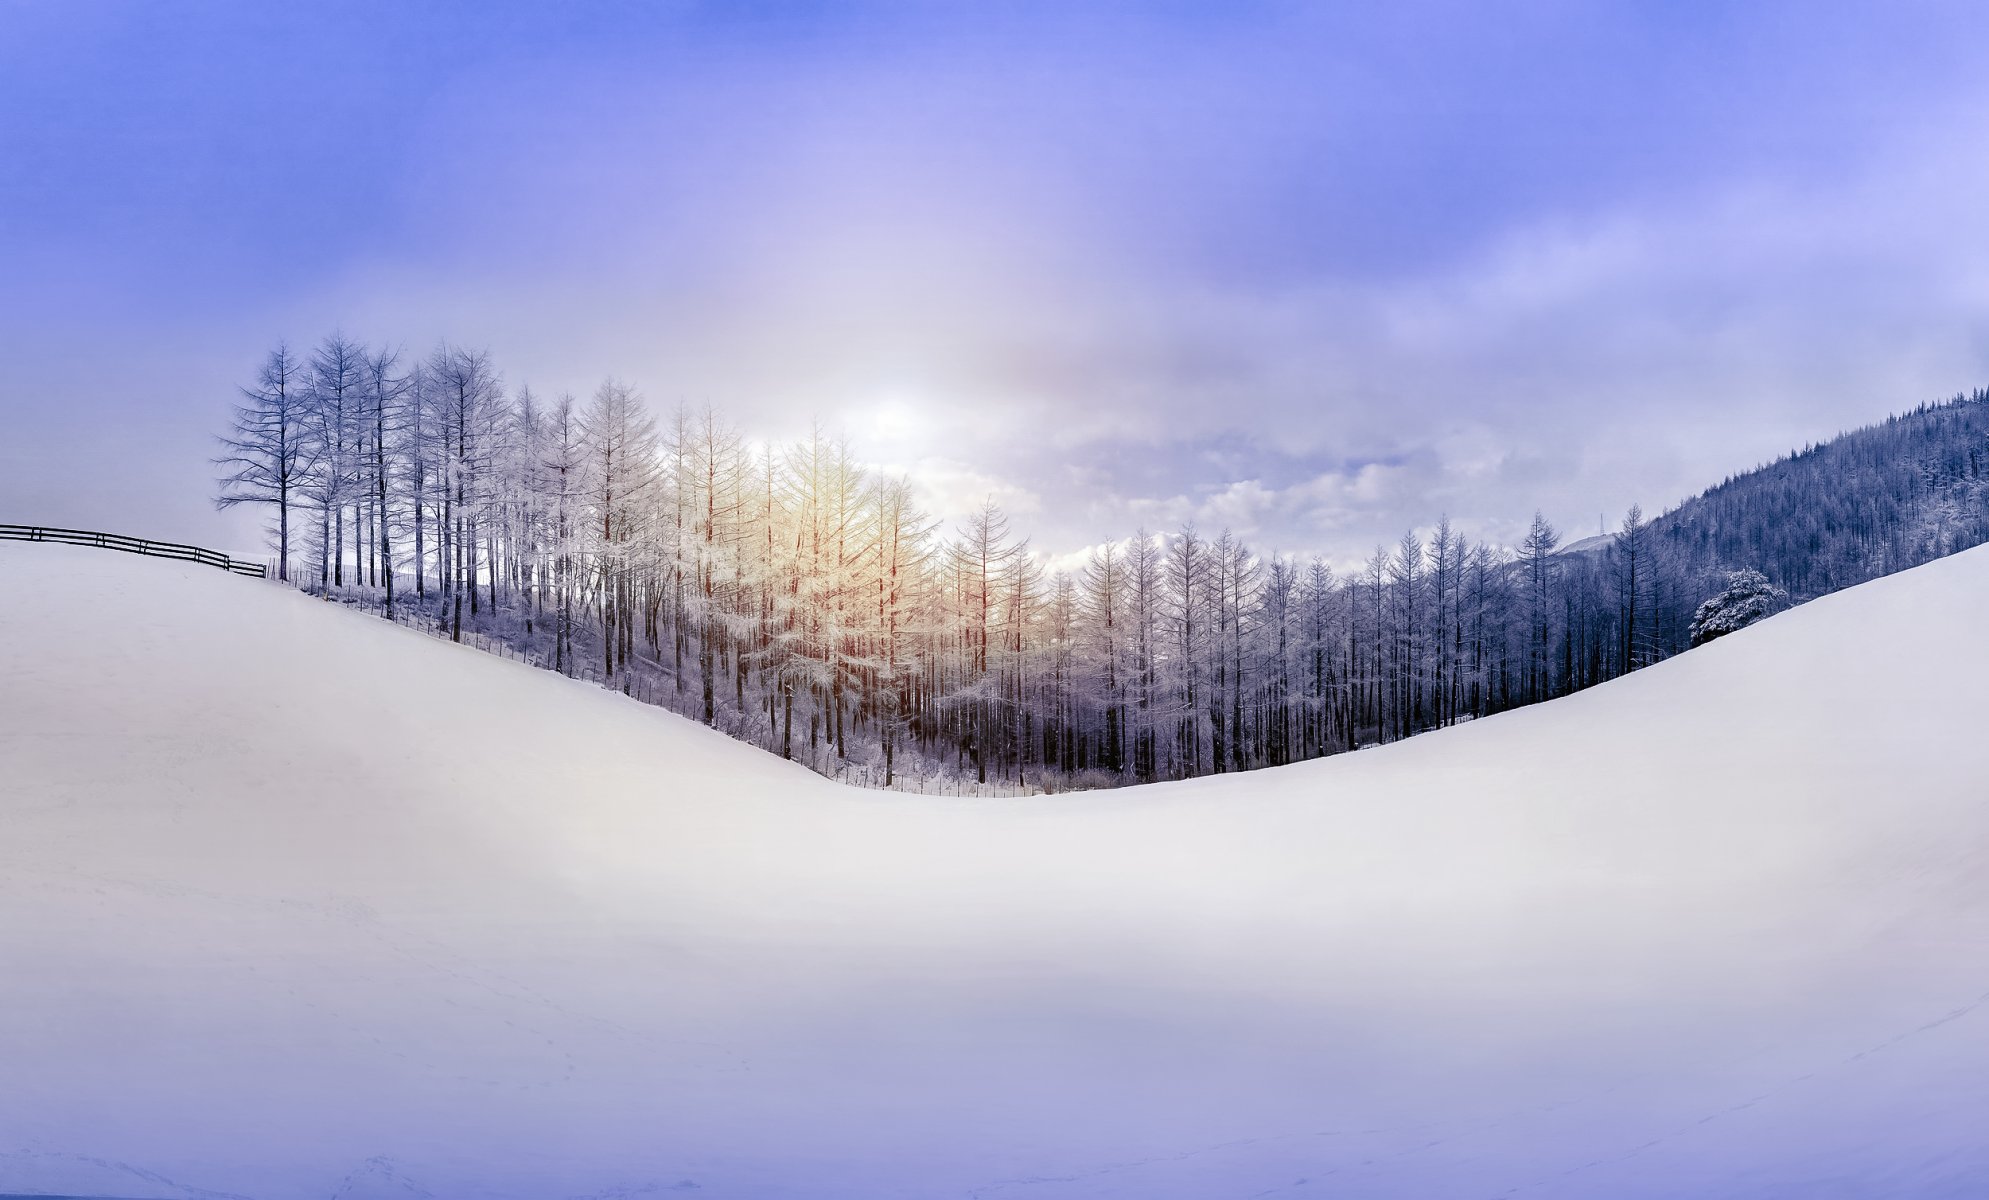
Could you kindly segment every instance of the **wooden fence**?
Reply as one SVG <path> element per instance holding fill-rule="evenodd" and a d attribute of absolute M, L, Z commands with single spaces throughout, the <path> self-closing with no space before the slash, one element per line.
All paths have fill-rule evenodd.
<path fill-rule="evenodd" d="M 267 568 L 261 563 L 235 559 L 215 551 L 188 545 L 153 541 L 123 535 L 52 527 L 0 524 L 0 540 L 45 542 L 96 547 L 199 563 L 239 574 L 261 578 L 266 576 Z"/>

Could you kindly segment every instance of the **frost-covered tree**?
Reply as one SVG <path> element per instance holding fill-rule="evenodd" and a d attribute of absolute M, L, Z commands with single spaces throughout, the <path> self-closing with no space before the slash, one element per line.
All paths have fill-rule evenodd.
<path fill-rule="evenodd" d="M 1590 686 L 1717 636 L 1784 603 L 1779 588 L 1799 599 L 1989 538 L 1989 394 L 1926 408 L 1737 478 L 1652 520 L 1632 507 L 1616 537 L 1567 550 L 1541 513 L 1516 548 L 1467 541 L 1447 519 L 1413 530 L 1354 570 L 1264 555 L 1230 529 L 1205 539 L 1193 528 L 1105 544 L 1072 574 L 1049 572 L 992 500 L 947 533 L 920 510 L 911 481 L 873 478 L 842 439 L 818 428 L 794 443 L 749 443 L 714 410 L 677 412 L 662 437 L 639 394 L 611 380 L 586 403 L 507 391 L 489 354 L 444 346 L 413 366 L 335 335 L 303 363 L 281 347 L 265 361 L 223 441 L 222 504 L 265 503 L 286 575 L 297 503 L 317 519 L 303 541 L 320 558 L 310 586 L 532 658 L 569 674 L 587 674 L 829 773 L 898 785 L 1007 787 L 1152 780 L 1272 765 L 1398 738 Z"/>
<path fill-rule="evenodd" d="M 394 508 L 396 497 L 396 449 L 403 435 L 408 401 L 415 380 L 402 367 L 398 349 L 379 349 L 362 355 L 362 415 L 368 438 L 366 469 L 367 493 L 373 505 L 375 556 L 369 580 L 382 588 L 384 613 L 392 619 L 395 605 Z"/>
<path fill-rule="evenodd" d="M 1560 540 L 1558 532 L 1537 509 L 1519 550 L 1526 570 L 1526 595 L 1529 629 L 1523 696 L 1526 701 L 1543 699 L 1553 694 L 1551 621 L 1554 605 L 1553 585 L 1559 564 L 1553 556 Z"/>
<path fill-rule="evenodd" d="M 1256 742 L 1249 757 L 1259 757 L 1272 766 L 1292 761 L 1296 714 L 1292 682 L 1299 673 L 1303 608 L 1299 567 L 1288 557 L 1274 556 L 1264 564 L 1263 580 L 1257 598 L 1253 631 L 1257 642 L 1256 671 L 1252 681 L 1251 702 L 1263 715 L 1255 728 Z"/>
<path fill-rule="evenodd" d="M 897 749 L 912 733 L 919 699 L 916 695 L 920 674 L 916 664 L 921 642 L 930 636 L 929 569 L 936 553 L 931 540 L 937 525 L 918 507 L 910 480 L 900 477 L 883 481 L 874 492 L 876 515 L 872 545 L 872 569 L 876 607 L 872 635 L 871 711 L 875 714 L 883 758 L 885 787 L 894 781 Z"/>
<path fill-rule="evenodd" d="M 1633 504 L 1627 512 L 1614 543 L 1614 560 L 1618 615 L 1622 625 L 1619 670 L 1626 673 L 1642 665 L 1647 644 L 1642 636 L 1643 628 L 1640 618 L 1645 616 L 1644 597 L 1650 586 L 1649 572 L 1648 531 L 1640 505 Z"/>
<path fill-rule="evenodd" d="M 1084 702 L 1098 710 L 1101 720 L 1098 742 L 1099 766 L 1115 774 L 1125 770 L 1127 730 L 1125 694 L 1129 660 L 1126 568 L 1118 545 L 1109 542 L 1092 550 L 1077 582 L 1076 627 L 1083 639 L 1076 658 L 1082 673 Z"/>
<path fill-rule="evenodd" d="M 1126 581 L 1130 646 L 1131 700 L 1129 719 L 1134 777 L 1141 782 L 1160 778 L 1158 724 L 1161 705 L 1160 663 L 1164 652 L 1161 634 L 1163 557 L 1159 540 L 1142 527 L 1129 542 L 1126 559 Z"/>
<path fill-rule="evenodd" d="M 1786 604 L 1788 597 L 1784 590 L 1771 584 L 1762 572 L 1747 569 L 1729 573 L 1720 592 L 1704 601 L 1696 611 L 1690 627 L 1691 644 L 1697 646 L 1744 628 L 1777 611 Z"/>
<path fill-rule="evenodd" d="M 955 710 L 962 749 L 974 764 L 978 782 L 986 783 L 1003 693 L 1000 671 L 1003 659 L 999 640 L 1003 618 L 1003 582 L 1013 563 L 1025 553 L 1025 544 L 1012 540 L 1006 516 L 991 497 L 962 525 L 948 549 L 948 568 L 953 586 L 961 656 L 957 678 L 949 706 Z"/>
<path fill-rule="evenodd" d="M 584 490 L 587 519 L 584 527 L 594 575 L 591 582 L 601 623 L 603 678 L 612 679 L 633 654 L 637 615 L 637 573 L 644 561 L 644 549 L 654 531 L 655 502 L 660 482 L 659 446 L 655 425 L 632 387 L 612 378 L 599 386 L 578 422 L 586 465 Z"/>
<path fill-rule="evenodd" d="M 574 617 L 583 581 L 583 505 L 588 494 L 587 473 L 590 459 L 574 395 L 563 392 L 544 414 L 536 476 L 546 526 L 543 547 L 545 566 L 535 577 L 550 591 L 554 617 L 554 668 L 568 675 L 575 669 Z"/>
<path fill-rule="evenodd" d="M 221 469 L 217 507 L 224 509 L 244 504 L 266 505 L 274 509 L 275 525 L 273 537 L 279 579 L 288 580 L 292 544 L 291 515 L 306 482 L 316 470 L 323 446 L 314 437 L 308 414 L 313 405 L 305 368 L 282 342 L 265 357 L 254 384 L 240 389 L 245 402 L 237 405 L 228 433 L 219 439 L 224 452 L 212 462 Z"/>
<path fill-rule="evenodd" d="M 479 585 L 487 581 L 494 608 L 496 581 L 495 560 L 487 553 L 493 534 L 487 508 L 494 494 L 493 469 L 510 414 L 493 361 L 486 351 L 439 346 L 427 360 L 425 396 L 433 423 L 423 430 L 430 439 L 422 449 L 433 454 L 440 505 L 437 515 L 438 576 L 441 581 L 452 639 L 460 640 L 466 598 L 473 617 L 480 611 Z"/>
<path fill-rule="evenodd" d="M 1186 774 L 1200 774 L 1204 767 L 1206 686 L 1204 680 L 1207 668 L 1209 560 L 1206 544 L 1191 523 L 1167 541 L 1164 572 L 1167 612 L 1172 629 L 1172 669 L 1167 680 L 1172 692 L 1170 708 L 1175 721 L 1174 754 L 1179 771 Z"/>
<path fill-rule="evenodd" d="M 317 554 L 320 586 L 343 586 L 345 579 L 345 532 L 348 507 L 360 498 L 359 442 L 362 425 L 361 401 L 365 379 L 364 348 L 338 332 L 326 338 L 312 354 L 307 371 L 308 390 L 304 417 L 309 437 L 317 449 L 312 470 L 305 474 L 303 493 L 318 515 L 318 527 L 313 541 Z"/>

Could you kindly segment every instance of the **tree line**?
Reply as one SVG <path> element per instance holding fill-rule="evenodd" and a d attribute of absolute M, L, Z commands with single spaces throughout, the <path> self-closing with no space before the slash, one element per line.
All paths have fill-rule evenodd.
<path fill-rule="evenodd" d="M 585 399 L 508 389 L 487 352 L 443 345 L 419 360 L 333 335 L 302 356 L 281 345 L 267 355 L 222 441 L 220 502 L 268 508 L 280 577 L 461 638 L 468 628 L 567 674 L 592 677 L 820 770 L 895 786 L 934 777 L 1046 787 L 1107 786 L 1251 769 L 1336 753 L 1569 693 L 1676 653 L 1690 644 L 1693 613 L 1734 563 L 1700 547 L 1673 514 L 1650 523 L 1633 507 L 1616 536 L 1594 552 L 1561 553 L 1559 533 L 1538 513 L 1517 548 L 1470 541 L 1445 519 L 1375 550 L 1357 570 L 1257 551 L 1229 531 L 1141 530 L 1092 550 L 1080 570 L 1049 572 L 992 501 L 952 529 L 921 511 L 909 480 L 868 471 L 844 439 L 818 427 L 788 446 L 751 443 L 715 409 L 675 409 L 659 424 L 630 386 L 610 379 Z"/>

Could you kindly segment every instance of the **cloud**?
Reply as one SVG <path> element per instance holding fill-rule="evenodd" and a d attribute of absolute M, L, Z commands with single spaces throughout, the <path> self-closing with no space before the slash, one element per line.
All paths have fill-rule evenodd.
<path fill-rule="evenodd" d="M 1190 14 L 1069 9 L 1042 16 L 918 17 L 868 10 L 744 23 L 663 14 L 639 28 L 491 21 L 445 62 L 368 51 L 427 44 L 419 9 L 400 28 L 308 29 L 291 36 L 301 90 L 266 112 L 256 83 L 224 70 L 254 36 L 204 27 L 117 42 L 82 31 L 27 58 L 0 42 L 0 148 L 31 164 L 0 191 L 6 403 L 34 415 L 11 432 L 56 460 L 93 428 L 121 430 L 122 457 L 104 465 L 138 513 L 169 512 L 199 540 L 208 444 L 236 384 L 275 336 L 306 342 L 332 328 L 422 349 L 439 338 L 491 347 L 511 384 L 585 394 L 610 373 L 633 380 L 656 405 L 716 403 L 753 437 L 790 438 L 818 417 L 844 425 L 863 458 L 913 475 L 936 514 L 956 517 L 992 494 L 1053 559 L 1147 527 L 1229 526 L 1264 546 L 1343 559 L 1448 514 L 1473 537 L 1512 538 L 1536 506 L 1572 530 L 1639 502 L 1652 511 L 1792 446 L 1983 381 L 1989 361 L 1989 229 L 1974 212 L 1987 175 L 1967 14 L 1779 15 L 1768 4 L 1711 18 L 1687 12 L 1409 16 L 1272 4 Z M 6 508 L 54 507 L 59 471 L 0 478 Z M 275 123 L 286 146 L 336 146 L 342 182 L 325 188 L 308 154 L 261 156 Z M 339 87 L 318 53 L 370 83 Z"/>
<path fill-rule="evenodd" d="M 965 461 L 936 457 L 918 460 L 905 473 L 911 478 L 919 505 L 933 517 L 949 524 L 958 522 L 981 508 L 990 499 L 1012 517 L 1028 517 L 1041 511 L 1042 497 L 1028 488 L 991 474 Z M 1016 525 L 1011 530 L 1025 539 L 1029 532 L 1025 525 Z"/>
<path fill-rule="evenodd" d="M 1801 444 L 1982 382 L 1989 358 L 1989 231 L 1970 210 L 1985 180 L 1970 123 L 1916 132 L 1830 188 L 1749 178 L 1654 204 L 1633 200 L 1579 218 L 1555 217 L 1517 227 L 1442 269 L 1355 287 L 1341 282 L 1196 294 L 1163 319 L 1142 305 L 1122 319 L 1119 339 L 1096 338 L 1085 373 L 1137 382 L 1138 403 L 1104 404 L 1064 439 L 1105 441 L 1173 462 L 1179 472 L 1167 488 L 1123 493 L 1121 522 L 1199 520 L 1291 546 L 1346 551 L 1447 512 L 1481 536 L 1511 537 L 1536 506 L 1573 528 L 1637 502 L 1653 510 Z M 1367 459 L 1369 465 L 1323 471 L 1302 483 L 1266 484 L 1266 471 L 1297 461 Z M 1197 464 L 1192 448 L 1213 441 L 1225 451 Z"/>

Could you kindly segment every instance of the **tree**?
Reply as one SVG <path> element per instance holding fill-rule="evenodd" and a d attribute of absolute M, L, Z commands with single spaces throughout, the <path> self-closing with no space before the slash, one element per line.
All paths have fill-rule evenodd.
<path fill-rule="evenodd" d="M 473 617 L 478 611 L 477 587 L 484 577 L 479 541 L 489 530 L 485 527 L 486 505 L 490 499 L 491 469 L 509 413 L 504 405 L 500 379 L 487 351 L 439 346 L 427 362 L 435 410 L 441 498 L 438 551 L 446 567 L 440 571 L 445 602 L 454 609 L 449 615 L 452 640 L 460 640 L 465 597 Z M 496 562 L 489 556 L 491 599 L 495 604 Z"/>
<path fill-rule="evenodd" d="M 1526 568 L 1529 621 L 1529 637 L 1523 687 L 1525 701 L 1529 702 L 1547 698 L 1551 693 L 1550 623 L 1552 594 L 1555 566 L 1552 557 L 1559 542 L 1559 534 L 1537 510 L 1521 545 L 1521 555 Z"/>
<path fill-rule="evenodd" d="M 1125 572 L 1117 546 L 1109 542 L 1092 550 L 1079 578 L 1078 623 L 1089 630 L 1082 658 L 1088 681 L 1088 699 L 1102 709 L 1102 730 L 1098 761 L 1115 775 L 1125 768 L 1124 632 Z"/>
<path fill-rule="evenodd" d="M 384 586 L 384 611 L 389 620 L 394 617 L 395 591 L 391 506 L 393 458 L 390 447 L 401 435 L 406 401 L 412 390 L 413 378 L 400 370 L 400 351 L 383 349 L 365 356 L 362 363 L 365 411 L 370 419 L 370 474 L 377 526 L 375 535 L 380 578 Z"/>
<path fill-rule="evenodd" d="M 1293 761 L 1293 727 L 1292 684 L 1294 660 L 1302 645 L 1300 634 L 1302 613 L 1300 573 L 1297 564 L 1284 556 L 1270 557 L 1258 599 L 1258 610 L 1262 679 L 1259 684 L 1259 742 L 1263 761 L 1274 765 Z"/>
<path fill-rule="evenodd" d="M 655 425 L 633 388 L 612 378 L 599 386 L 578 422 L 587 460 L 586 497 L 591 514 L 589 547 L 595 568 L 595 586 L 603 632 L 603 679 L 611 679 L 633 653 L 636 573 L 643 538 L 650 532 L 660 474 L 659 449 Z"/>
<path fill-rule="evenodd" d="M 1160 626 L 1162 603 L 1163 556 L 1159 540 L 1141 527 L 1129 543 L 1126 558 L 1126 576 L 1129 608 L 1133 694 L 1131 728 L 1134 777 L 1140 781 L 1151 781 L 1159 777 L 1160 767 L 1156 726 L 1159 701 L 1159 657 L 1162 652 Z"/>
<path fill-rule="evenodd" d="M 679 449 L 677 460 L 683 469 L 676 481 L 680 505 L 688 499 L 691 522 L 688 546 L 679 551 L 687 555 L 692 584 L 690 622 L 697 639 L 703 722 L 710 726 L 716 719 L 716 672 L 728 645 L 727 620 L 742 584 L 739 528 L 745 509 L 745 481 L 748 462 L 739 435 L 707 406 L 695 422 L 687 457 Z"/>
<path fill-rule="evenodd" d="M 1456 618 L 1461 573 L 1466 549 L 1462 536 L 1456 533 L 1446 514 L 1441 517 L 1428 545 L 1426 578 L 1431 592 L 1433 625 L 1430 652 L 1432 683 L 1433 720 L 1436 725 L 1448 724 L 1454 717 L 1456 710 L 1456 664 L 1460 623 Z"/>
<path fill-rule="evenodd" d="M 555 669 L 570 675 L 575 668 L 573 643 L 575 602 L 581 585 L 580 561 L 582 552 L 581 507 L 587 494 L 586 471 L 590 461 L 573 394 L 563 392 L 544 417 L 543 457 L 540 461 L 542 497 L 547 509 L 550 579 L 555 605 Z"/>
<path fill-rule="evenodd" d="M 1351 631 L 1352 586 L 1343 587 L 1328 562 L 1316 557 L 1307 566 L 1304 584 L 1302 650 L 1305 656 L 1306 706 L 1306 731 L 1301 740 L 1305 756 L 1352 749 L 1355 744 L 1355 715 L 1351 684 L 1352 664 Z"/>
<path fill-rule="evenodd" d="M 1640 618 L 1643 614 L 1641 600 L 1648 587 L 1647 552 L 1648 533 L 1640 505 L 1632 504 L 1614 541 L 1618 610 L 1622 628 L 1619 669 L 1624 674 L 1643 665 Z"/>
<path fill-rule="evenodd" d="M 1389 645 L 1391 688 L 1391 701 L 1396 717 L 1394 737 L 1407 737 L 1420 727 L 1422 718 L 1424 652 L 1421 616 L 1426 583 L 1420 569 L 1423 561 L 1423 546 L 1412 530 L 1404 533 L 1387 568 L 1391 590 L 1395 596 L 1392 638 Z"/>
<path fill-rule="evenodd" d="M 429 362 L 417 364 L 409 374 L 401 422 L 395 444 L 403 492 L 402 499 L 412 535 L 412 566 L 417 602 L 425 602 L 428 593 L 427 572 L 431 545 L 434 549 L 437 589 L 441 588 L 442 565 L 441 470 L 441 385 Z M 432 538 L 428 529 L 431 517 L 437 525 Z"/>
<path fill-rule="evenodd" d="M 290 513 L 304 481 L 316 471 L 323 446 L 313 438 L 306 418 L 311 398 L 301 379 L 302 367 L 280 341 L 261 364 L 255 385 L 240 389 L 247 403 L 236 406 L 230 433 L 219 439 L 225 452 L 212 462 L 223 470 L 216 504 L 221 510 L 244 504 L 271 505 L 276 513 L 277 578 L 288 581 L 291 545 Z"/>
<path fill-rule="evenodd" d="M 874 545 L 876 666 L 875 671 L 876 707 L 887 788 L 894 780 L 897 748 L 909 733 L 914 702 L 912 690 L 918 677 L 912 653 L 912 637 L 923 606 L 926 572 L 934 554 L 929 540 L 938 525 L 917 508 L 909 479 L 900 476 L 883 482 L 875 492 L 876 513 Z"/>
<path fill-rule="evenodd" d="M 1690 628 L 1691 644 L 1698 646 L 1750 625 L 1777 611 L 1787 603 L 1788 592 L 1775 586 L 1758 570 L 1745 569 L 1728 573 L 1724 586 L 1719 593 L 1703 602 L 1697 609 Z"/>
<path fill-rule="evenodd" d="M 364 349 L 336 331 L 324 340 L 314 352 L 309 363 L 307 399 L 304 415 L 309 437 L 317 449 L 312 470 L 304 475 L 304 494 L 319 513 L 319 523 L 315 543 L 319 560 L 318 583 L 328 597 L 332 587 L 344 584 L 344 523 L 346 505 L 356 497 L 355 451 L 363 375 Z"/>
<path fill-rule="evenodd" d="M 1000 663 L 994 636 L 1001 618 L 1001 584 L 1015 560 L 1024 555 L 1027 544 L 1011 541 L 1006 517 L 990 496 L 959 530 L 948 551 L 948 564 L 956 582 L 956 611 L 960 624 L 965 661 L 961 665 L 966 681 L 957 694 L 965 706 L 961 726 L 962 748 L 975 762 L 978 782 L 986 783 L 988 759 L 992 749 L 995 710 L 1002 682 L 991 669 Z"/>
<path fill-rule="evenodd" d="M 1174 699 L 1172 706 L 1176 720 L 1175 761 L 1179 770 L 1191 776 L 1202 773 L 1204 683 L 1206 663 L 1209 557 L 1206 545 L 1191 522 L 1167 543 L 1164 577 L 1173 635 Z"/>

